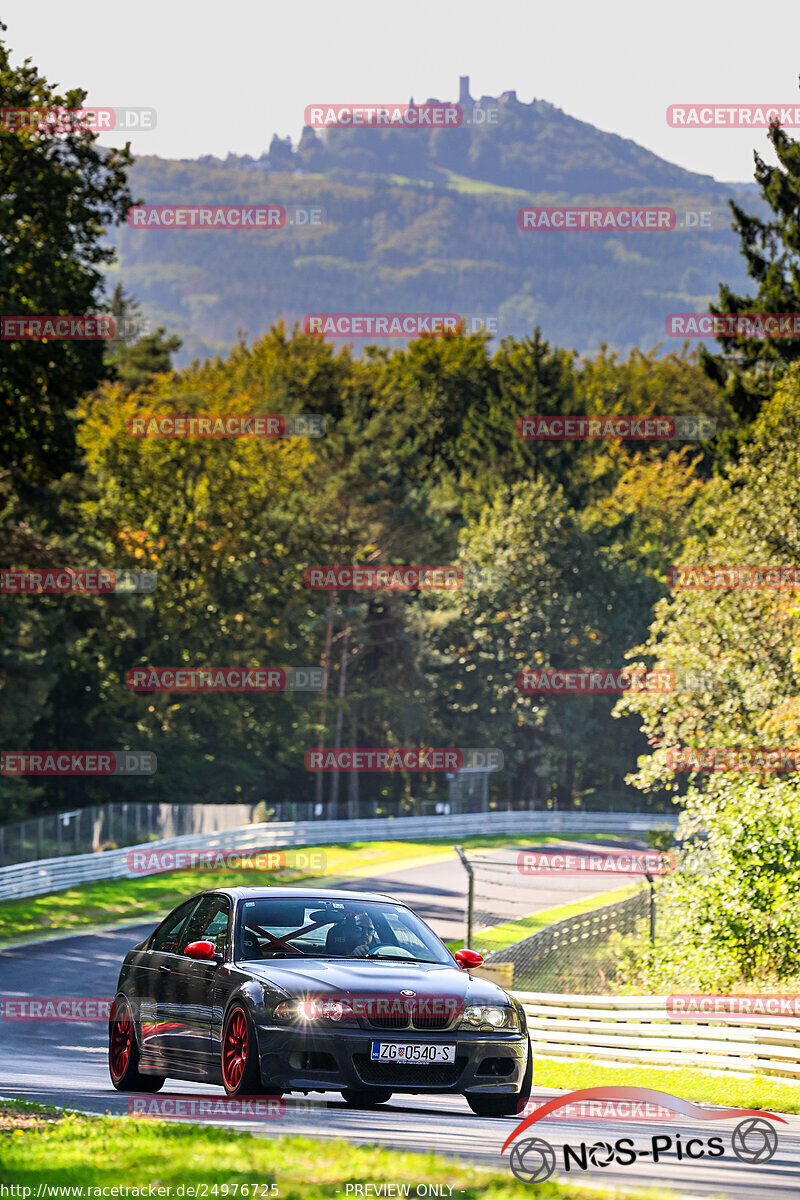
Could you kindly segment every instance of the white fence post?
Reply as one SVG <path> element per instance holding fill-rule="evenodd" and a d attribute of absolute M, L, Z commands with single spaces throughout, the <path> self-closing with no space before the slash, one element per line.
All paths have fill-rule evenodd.
<path fill-rule="evenodd" d="M 632 834 L 669 823 L 674 829 L 678 818 L 671 814 L 552 813 L 545 811 L 505 811 L 444 816 L 377 818 L 251 824 L 230 830 L 176 837 L 108 851 L 39 860 L 0 868 L 0 900 L 32 896 L 65 889 L 82 883 L 118 877 L 133 877 L 127 866 L 128 854 L 137 849 L 157 850 L 170 848 L 250 850 L 335 843 L 339 841 L 406 840 L 444 836 L 457 838 L 482 833 L 518 833 L 523 836 L 541 832 L 610 833 Z"/>

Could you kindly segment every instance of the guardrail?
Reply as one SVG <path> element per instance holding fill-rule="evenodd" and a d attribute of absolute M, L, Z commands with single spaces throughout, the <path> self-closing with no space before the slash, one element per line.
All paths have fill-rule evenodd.
<path fill-rule="evenodd" d="M 568 813 L 541 811 L 513 811 L 425 817 L 371 818 L 365 819 L 253 824 L 222 832 L 181 836 L 103 852 L 42 860 L 0 868 L 0 899 L 23 898 L 62 890 L 91 881 L 134 876 L 128 867 L 128 857 L 134 850 L 207 849 L 255 850 L 383 839 L 401 840 L 437 837 L 458 837 L 487 833 L 593 833 L 637 834 L 666 825 L 675 829 L 677 818 L 675 814 L 595 813 Z"/>
<path fill-rule="evenodd" d="M 0 867 L 19 864 L 45 858 L 84 853 L 97 853 L 106 842 L 121 846 L 139 843 L 150 837 L 161 838 L 183 836 L 240 827 L 254 819 L 256 805 L 239 803 L 172 803 L 136 801 L 132 802 L 113 802 L 50 814 L 0 826 Z"/>
<path fill-rule="evenodd" d="M 698 1021 L 669 1017 L 666 997 L 572 995 L 514 991 L 526 1010 L 534 1055 L 555 1059 L 597 1060 L 619 1064 L 645 1064 L 651 1066 L 692 1066 L 715 1071 L 736 1071 L 800 1079 L 800 1017 L 788 1015 L 735 1015 L 718 1013 Z"/>

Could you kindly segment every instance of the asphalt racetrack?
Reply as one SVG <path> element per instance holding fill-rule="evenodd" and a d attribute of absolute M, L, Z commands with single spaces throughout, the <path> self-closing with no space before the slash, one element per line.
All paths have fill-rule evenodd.
<path fill-rule="evenodd" d="M 788 1117 L 786 1125 L 778 1125 L 778 1152 L 762 1166 L 739 1162 L 729 1147 L 737 1119 L 695 1122 L 679 1116 L 658 1125 L 601 1119 L 583 1120 L 547 1118 L 521 1137 L 542 1137 L 554 1147 L 559 1162 L 564 1141 L 575 1147 L 630 1137 L 639 1155 L 633 1166 L 598 1166 L 585 1171 L 557 1172 L 555 1178 L 624 1187 L 658 1184 L 684 1196 L 728 1196 L 743 1200 L 800 1197 L 800 1117 Z M 494 1166 L 508 1163 L 508 1154 L 499 1150 L 519 1118 L 488 1119 L 475 1117 L 461 1097 L 396 1097 L 379 1108 L 364 1112 L 347 1107 L 336 1093 L 288 1097 L 273 1120 L 235 1123 L 261 1136 L 297 1132 L 322 1138 L 341 1137 L 357 1142 L 376 1142 L 409 1150 L 437 1152 Z M 126 1113 L 131 1098 L 115 1091 L 108 1078 L 106 1021 L 4 1021 L 0 1021 L 0 1096 L 21 1097 L 94 1113 Z M 108 931 L 85 933 L 0 951 L 0 996 L 5 999 L 28 997 L 111 997 L 124 953 L 155 926 L 155 920 Z M 355 889 L 385 891 L 413 906 L 445 940 L 463 936 L 465 875 L 457 859 L 341 884 Z M 540 894 L 530 912 L 620 886 L 620 876 L 586 878 L 549 876 L 533 881 Z M 723 1158 L 679 1161 L 674 1153 L 652 1163 L 651 1136 L 679 1134 L 684 1144 L 691 1138 L 721 1135 L 726 1149 Z M 160 1097 L 197 1095 L 198 1089 L 189 1082 L 168 1081 Z M 537 1091 L 534 1068 L 534 1102 L 543 1102 L 557 1093 Z M 223 1098 L 223 1088 L 204 1087 L 206 1095 Z M 515 852 L 507 849 L 491 856 L 507 855 L 512 862 Z"/>

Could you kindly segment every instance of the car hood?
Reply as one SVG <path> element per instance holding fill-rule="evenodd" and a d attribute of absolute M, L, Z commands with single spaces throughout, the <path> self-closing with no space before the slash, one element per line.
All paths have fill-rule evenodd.
<path fill-rule="evenodd" d="M 315 993 L 346 998 L 399 995 L 402 989 L 411 990 L 420 998 L 453 998 L 465 1004 L 509 1004 L 509 998 L 506 992 L 491 981 L 473 976 L 461 969 L 443 964 L 394 963 L 362 960 L 333 960 L 305 959 L 290 963 L 285 960 L 267 965 L 248 961 L 237 963 L 237 968 L 291 997 L 300 997 Z"/>

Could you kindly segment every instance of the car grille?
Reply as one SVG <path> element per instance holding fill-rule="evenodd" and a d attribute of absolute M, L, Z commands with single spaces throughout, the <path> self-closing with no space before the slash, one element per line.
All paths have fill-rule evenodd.
<path fill-rule="evenodd" d="M 371 1060 L 367 1055 L 355 1054 L 352 1060 L 361 1079 L 366 1083 L 384 1084 L 400 1087 L 408 1085 L 434 1087 L 454 1084 L 464 1070 L 466 1060 L 465 1056 L 457 1057 L 454 1063 L 410 1064 L 406 1065 L 387 1062 L 383 1063 Z"/>
<path fill-rule="evenodd" d="M 431 1016 L 429 1017 L 418 1015 L 413 1018 L 413 1025 L 415 1029 L 422 1030 L 442 1030 L 448 1028 L 452 1019 L 448 1016 Z"/>
<path fill-rule="evenodd" d="M 410 1017 L 404 1013 L 393 1016 L 374 1016 L 363 1019 L 362 1026 L 366 1028 L 402 1030 L 406 1029 L 425 1030 L 444 1030 L 450 1027 L 453 1019 L 447 1015 L 425 1016 L 412 1013 Z"/>

